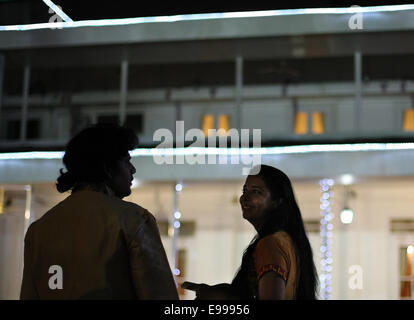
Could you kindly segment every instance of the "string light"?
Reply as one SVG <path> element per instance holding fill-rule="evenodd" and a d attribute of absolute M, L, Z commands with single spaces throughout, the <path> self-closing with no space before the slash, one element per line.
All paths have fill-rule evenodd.
<path fill-rule="evenodd" d="M 351 144 L 310 145 L 288 146 L 281 147 L 241 148 L 222 148 L 212 147 L 204 148 L 198 147 L 176 148 L 138 148 L 130 151 L 130 156 L 134 158 L 139 157 L 169 156 L 186 155 L 226 155 L 230 156 L 249 155 L 271 155 L 298 154 L 332 152 L 350 152 L 373 151 L 413 150 L 414 150 L 414 143 L 373 143 Z M 46 159 L 62 159 L 65 152 L 49 151 L 43 152 L 26 152 L 4 153 L 0 153 L 0 160 L 23 160 Z"/>
<path fill-rule="evenodd" d="M 322 192 L 320 208 L 322 217 L 320 221 L 320 229 L 321 241 L 320 254 L 321 258 L 320 293 L 322 299 L 327 300 L 331 298 L 332 286 L 331 288 L 332 280 L 332 265 L 333 261 L 332 254 L 332 237 L 333 225 L 332 223 L 334 216 L 331 210 L 331 199 L 333 195 L 332 188 L 335 182 L 331 179 L 322 179 L 320 182 L 321 192 Z"/>
<path fill-rule="evenodd" d="M 346 207 L 341 211 L 340 215 L 340 219 L 343 224 L 348 224 L 352 223 L 354 214 L 352 210 Z"/>
<path fill-rule="evenodd" d="M 180 232 L 181 222 L 180 223 L 181 214 L 178 209 L 179 205 L 179 196 L 183 188 L 182 181 L 177 181 L 174 187 L 174 210 L 172 216 L 172 222 L 169 229 L 169 234 L 172 239 L 172 251 L 173 271 L 176 284 L 178 286 L 177 277 L 181 275 L 181 272 L 178 266 L 178 237 Z"/>
<path fill-rule="evenodd" d="M 181 192 L 182 190 L 182 184 L 181 183 L 177 183 L 175 187 L 176 192 Z"/>
<path fill-rule="evenodd" d="M 176 219 L 180 219 L 181 217 L 181 213 L 178 211 L 177 210 L 174 214 L 174 218 Z"/>

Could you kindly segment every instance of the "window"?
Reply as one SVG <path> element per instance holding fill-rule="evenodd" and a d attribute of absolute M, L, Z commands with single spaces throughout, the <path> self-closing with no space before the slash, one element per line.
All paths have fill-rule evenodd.
<path fill-rule="evenodd" d="M 308 120 L 307 113 L 305 112 L 297 112 L 295 115 L 295 119 L 294 132 L 297 134 L 304 134 L 308 133 Z"/>
<path fill-rule="evenodd" d="M 201 122 L 201 129 L 206 137 L 207 136 L 209 135 L 208 129 L 214 129 L 214 116 L 210 114 L 205 114 L 207 115 L 203 115 Z"/>
<path fill-rule="evenodd" d="M 221 130 L 222 133 L 224 129 L 225 134 L 223 135 L 226 135 L 230 128 L 229 120 L 229 116 L 224 114 L 220 114 L 218 118 L 218 130 Z"/>
<path fill-rule="evenodd" d="M 308 134 L 310 130 L 309 129 L 309 125 L 311 126 L 311 130 L 312 134 L 323 134 L 325 131 L 325 124 L 324 113 L 317 111 L 312 112 L 311 117 L 311 124 L 309 121 L 308 112 L 301 111 L 295 113 L 294 126 L 294 133 L 300 135 Z"/>
<path fill-rule="evenodd" d="M 320 134 L 324 133 L 325 129 L 324 124 L 324 114 L 321 112 L 313 112 L 312 115 L 312 133 L 315 134 Z"/>
<path fill-rule="evenodd" d="M 20 139 L 21 121 L 19 120 L 11 120 L 7 122 L 6 139 L 13 140 L 15 140 Z M 29 119 L 27 122 L 26 135 L 26 139 L 39 139 L 40 137 L 40 120 L 38 119 Z"/>
<path fill-rule="evenodd" d="M 400 299 L 412 299 L 412 291 L 413 276 L 412 267 L 414 250 L 414 246 L 410 245 L 409 246 L 400 248 Z"/>
<path fill-rule="evenodd" d="M 403 130 L 406 131 L 414 131 L 414 109 L 406 109 L 408 110 L 404 110 L 403 117 Z"/>
<path fill-rule="evenodd" d="M 213 130 L 214 129 L 218 131 L 216 132 L 220 135 L 226 136 L 228 131 L 230 130 L 230 119 L 229 115 L 225 114 L 220 114 L 217 119 L 217 129 L 215 126 L 215 118 L 213 114 L 206 114 L 202 116 L 201 123 L 201 129 L 206 137 L 209 136 L 209 130 Z"/>

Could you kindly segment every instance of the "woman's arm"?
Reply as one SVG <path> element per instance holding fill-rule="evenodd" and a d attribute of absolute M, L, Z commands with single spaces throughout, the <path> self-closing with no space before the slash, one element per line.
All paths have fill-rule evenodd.
<path fill-rule="evenodd" d="M 266 272 L 260 279 L 258 285 L 258 298 L 261 300 L 283 300 L 285 296 L 285 282 L 277 273 L 273 272 Z"/>

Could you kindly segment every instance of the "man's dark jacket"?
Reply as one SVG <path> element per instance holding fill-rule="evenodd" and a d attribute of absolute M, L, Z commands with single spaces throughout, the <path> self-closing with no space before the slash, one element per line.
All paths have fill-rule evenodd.
<path fill-rule="evenodd" d="M 154 216 L 145 209 L 133 203 L 124 201 L 100 192 L 86 190 L 75 192 L 50 210 L 42 217 L 30 225 L 25 237 L 24 268 L 20 299 L 178 299 L 177 291 L 155 220 Z"/>

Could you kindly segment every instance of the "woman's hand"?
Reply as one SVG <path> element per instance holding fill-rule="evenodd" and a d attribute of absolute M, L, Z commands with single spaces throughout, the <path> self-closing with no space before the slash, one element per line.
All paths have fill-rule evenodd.
<path fill-rule="evenodd" d="M 211 286 L 203 283 L 198 284 L 190 282 L 184 282 L 181 287 L 188 290 L 196 291 L 196 300 L 224 300 L 231 299 L 231 285 L 224 283 Z"/>

